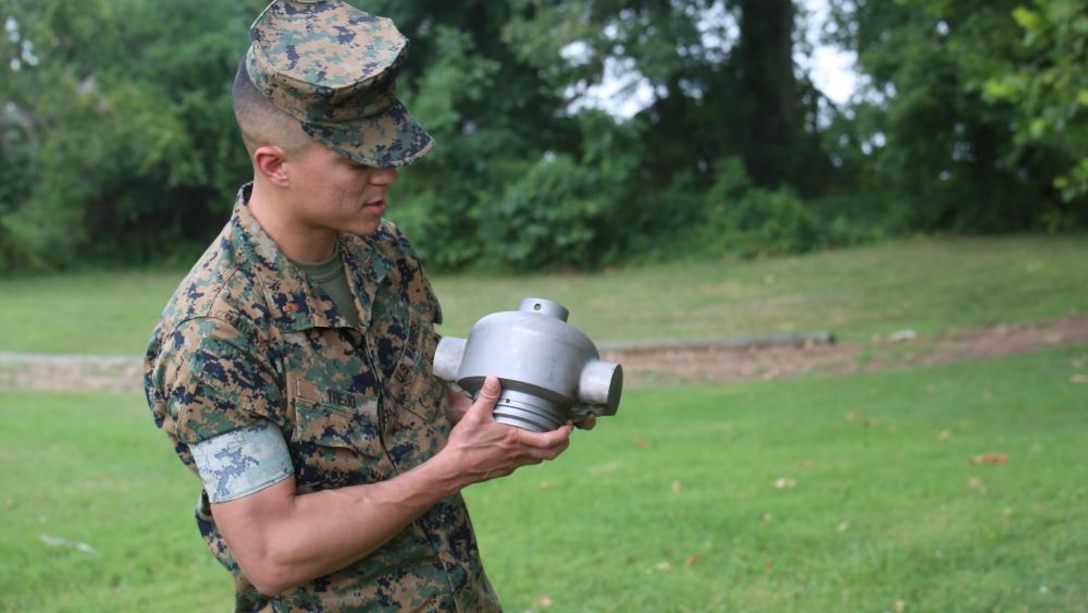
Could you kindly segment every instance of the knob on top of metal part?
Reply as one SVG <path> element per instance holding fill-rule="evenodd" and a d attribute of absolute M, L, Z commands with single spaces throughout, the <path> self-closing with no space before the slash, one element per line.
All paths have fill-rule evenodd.
<path fill-rule="evenodd" d="M 570 420 L 588 414 L 608 416 L 616 414 L 622 393 L 622 368 L 619 364 L 600 360 L 597 348 L 587 336 L 566 322 L 570 312 L 559 304 L 540 298 L 527 298 L 521 301 L 518 310 L 493 313 L 482 317 L 470 331 L 467 338 L 443 337 L 435 351 L 434 374 L 440 378 L 455 382 L 468 392 L 476 395 L 487 376 L 497 376 L 502 386 L 502 392 L 494 410 L 495 421 L 535 431 L 552 431 Z"/>

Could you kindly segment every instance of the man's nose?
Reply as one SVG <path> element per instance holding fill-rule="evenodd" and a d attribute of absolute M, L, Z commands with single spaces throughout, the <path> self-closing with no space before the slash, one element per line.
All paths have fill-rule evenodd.
<path fill-rule="evenodd" d="M 397 174 L 397 168 L 379 168 L 374 170 L 374 171 L 370 178 L 370 184 L 377 186 L 389 186 L 396 182 Z"/>

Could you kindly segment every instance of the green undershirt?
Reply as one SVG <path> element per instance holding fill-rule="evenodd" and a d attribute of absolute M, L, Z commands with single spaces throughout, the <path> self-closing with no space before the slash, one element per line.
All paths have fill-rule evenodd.
<path fill-rule="evenodd" d="M 302 269 L 331 297 L 340 315 L 344 317 L 352 327 L 357 327 L 359 323 L 359 317 L 347 279 L 344 267 L 337 250 L 328 260 L 316 263 L 294 262 Z"/>

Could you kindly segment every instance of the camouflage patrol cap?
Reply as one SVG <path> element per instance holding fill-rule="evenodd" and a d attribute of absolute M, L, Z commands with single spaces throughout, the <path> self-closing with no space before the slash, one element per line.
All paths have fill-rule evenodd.
<path fill-rule="evenodd" d="M 361 164 L 377 167 L 394 167 L 407 165 L 425 155 L 433 145 L 433 140 L 395 95 L 395 79 L 408 48 L 408 40 L 389 19 L 368 14 L 339 0 L 273 0 L 250 27 L 251 44 L 245 58 L 247 70 L 254 85 L 279 108 L 299 120 L 305 132 L 339 154 Z"/>

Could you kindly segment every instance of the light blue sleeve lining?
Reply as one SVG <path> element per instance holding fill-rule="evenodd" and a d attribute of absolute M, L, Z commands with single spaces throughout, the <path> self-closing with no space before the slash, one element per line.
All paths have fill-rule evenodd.
<path fill-rule="evenodd" d="M 294 474 L 290 454 L 281 431 L 277 426 L 266 420 L 220 435 L 191 446 L 190 451 L 211 503 L 228 502 L 257 492 L 282 481 Z"/>

